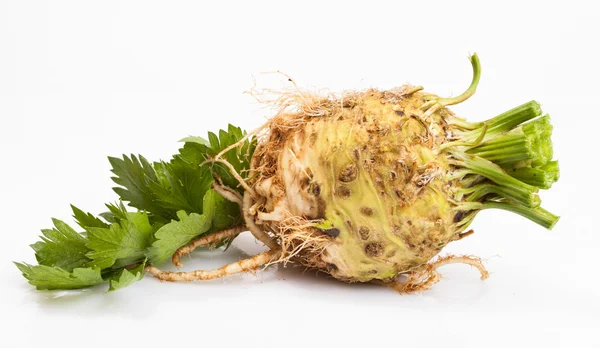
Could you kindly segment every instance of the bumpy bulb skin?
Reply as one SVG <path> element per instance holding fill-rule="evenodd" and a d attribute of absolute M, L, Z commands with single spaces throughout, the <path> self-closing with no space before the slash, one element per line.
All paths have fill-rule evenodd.
<path fill-rule="evenodd" d="M 287 216 L 295 216 L 320 223 L 313 227 L 305 227 L 308 233 L 318 233 L 327 236 L 327 243 L 321 248 L 306 248 L 307 252 L 299 254 L 299 259 L 312 266 L 316 265 L 336 278 L 351 282 L 389 279 L 426 262 L 434 256 L 449 242 L 458 238 L 459 231 L 454 220 L 459 214 L 450 198 L 457 182 L 445 179 L 450 170 L 447 155 L 436 150 L 440 145 L 447 142 L 446 119 L 453 116 L 445 107 L 426 117 L 421 107 L 426 101 L 422 92 L 406 93 L 410 86 L 396 90 L 383 92 L 372 90 L 352 96 L 338 105 L 323 106 L 324 112 L 319 116 L 306 116 L 301 112 L 280 115 L 271 121 L 269 139 L 258 146 L 252 166 L 256 176 L 253 187 L 260 196 L 257 200 L 263 219 L 262 224 L 272 231 L 285 235 L 286 231 L 279 222 Z"/>

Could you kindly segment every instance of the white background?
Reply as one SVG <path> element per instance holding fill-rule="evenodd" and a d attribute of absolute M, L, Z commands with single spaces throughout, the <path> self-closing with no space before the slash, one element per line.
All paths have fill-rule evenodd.
<path fill-rule="evenodd" d="M 364 2 L 297 2 L 103 1 L 0 1 L 0 208 L 1 220 L 0 267 L 1 345 L 10 347 L 257 346 L 291 347 L 318 346 L 444 346 L 481 347 L 536 346 L 599 347 L 600 308 L 598 254 L 600 243 L 598 220 L 599 61 L 600 14 L 593 1 L 493 2 L 435 1 Z M 262 72 L 280 69 L 293 77 L 302 88 L 340 90 L 373 87 L 390 88 L 410 81 L 443 96 L 460 94 L 472 78 L 467 56 L 476 51 L 482 60 L 483 74 L 476 96 L 452 110 L 471 120 L 483 120 L 531 99 L 539 100 L 553 118 L 555 153 L 561 164 L 561 180 L 542 196 L 545 207 L 563 217 L 551 232 L 515 215 L 494 210 L 480 213 L 473 226 L 477 234 L 449 246 L 444 252 L 473 254 L 483 257 L 492 276 L 482 283 L 476 271 L 462 264 L 442 268 L 444 279 L 428 292 L 403 297 L 388 289 L 366 285 L 348 285 L 293 269 L 270 268 L 265 272 L 202 283 L 162 284 L 149 277 L 121 291 L 104 296 L 104 287 L 76 292 L 38 292 L 26 283 L 11 261 L 36 261 L 28 245 L 38 240 L 39 230 L 50 226 L 50 216 L 70 221 L 69 202 L 94 213 L 104 211 L 103 203 L 115 200 L 106 156 L 138 152 L 150 159 L 167 159 L 178 149 L 178 140 L 187 135 L 203 135 L 232 123 L 251 130 L 261 124 L 269 112 L 245 93 Z M 228 253 L 195 253 L 185 269 L 214 267 L 262 249 L 249 238 L 241 238 Z M 270 77 L 261 87 L 282 88 L 284 79 Z"/>

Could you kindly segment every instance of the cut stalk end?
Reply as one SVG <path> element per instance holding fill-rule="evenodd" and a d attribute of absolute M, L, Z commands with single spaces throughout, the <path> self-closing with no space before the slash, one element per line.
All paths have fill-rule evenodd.
<path fill-rule="evenodd" d="M 453 143 L 463 145 L 462 151 L 455 149 L 447 151 L 455 160 L 450 162 L 457 167 L 458 177 L 470 176 L 469 182 L 465 181 L 464 189 L 458 191 L 457 195 L 463 202 L 482 203 L 476 210 L 493 208 L 507 210 L 523 216 L 551 230 L 559 218 L 539 206 L 541 202 L 537 193 L 539 189 L 548 189 L 559 177 L 558 161 L 552 161 L 553 151 L 551 139 L 552 127 L 549 115 L 541 116 L 542 112 L 539 102 L 531 101 L 484 122 L 482 126 L 461 132 L 462 137 Z M 483 130 L 486 134 L 481 138 Z M 475 144 L 470 148 L 468 144 Z"/>

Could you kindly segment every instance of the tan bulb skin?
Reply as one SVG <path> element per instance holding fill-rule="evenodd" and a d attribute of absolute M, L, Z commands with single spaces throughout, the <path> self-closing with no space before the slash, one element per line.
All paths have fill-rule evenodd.
<path fill-rule="evenodd" d="M 397 90 L 383 92 L 372 90 L 351 96 L 345 103 L 330 106 L 319 116 L 306 116 L 301 113 L 283 114 L 271 121 L 268 139 L 257 147 L 253 163 L 255 199 L 258 223 L 284 239 L 290 226 L 280 224 L 287 216 L 298 216 L 314 222 L 313 226 L 304 226 L 306 234 L 326 236 L 318 240 L 323 246 L 301 250 L 297 258 L 306 265 L 315 266 L 341 280 L 365 282 L 376 279 L 389 279 L 425 263 L 438 253 L 447 243 L 458 238 L 459 230 L 453 222 L 457 212 L 451 199 L 453 182 L 444 179 L 450 170 L 446 154 L 435 152 L 440 145 L 447 142 L 446 119 L 454 116 L 445 108 L 439 108 L 429 115 L 420 109 L 426 101 L 422 92 L 408 93 L 410 85 Z"/>

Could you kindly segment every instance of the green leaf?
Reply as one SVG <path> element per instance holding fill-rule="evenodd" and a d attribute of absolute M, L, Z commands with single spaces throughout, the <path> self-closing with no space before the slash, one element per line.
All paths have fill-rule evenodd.
<path fill-rule="evenodd" d="M 228 161 L 232 166 L 243 178 L 247 178 L 248 173 L 250 166 L 250 161 L 257 143 L 253 138 L 245 141 L 240 147 L 232 149 L 224 154 L 222 158 Z M 226 148 L 240 141 L 246 135 L 240 128 L 229 125 L 228 131 L 221 130 L 218 136 L 213 133 L 209 133 L 209 140 L 211 147 L 207 152 L 211 157 L 216 155 Z M 214 163 L 212 171 L 220 177 L 224 184 L 243 193 L 243 188 L 239 186 L 238 180 L 231 174 L 230 169 L 220 163 Z"/>
<path fill-rule="evenodd" d="M 113 267 L 122 267 L 143 260 L 145 256 L 147 247 L 152 244 L 154 228 L 150 225 L 147 214 L 143 212 L 137 212 L 135 213 L 127 213 L 127 218 L 111 225 L 107 228 L 89 228 L 88 233 L 89 242 L 86 246 L 92 250 L 86 254 L 92 261 L 88 266 L 104 268 Z"/>
<path fill-rule="evenodd" d="M 177 249 L 190 242 L 193 238 L 206 232 L 211 228 L 211 221 L 204 215 L 193 213 L 188 215 L 184 210 L 177 213 L 180 221 L 173 221 L 165 225 L 156 232 L 155 236 L 157 240 L 152 245 L 149 249 L 148 257 L 150 263 L 155 265 L 161 263 L 170 258 Z"/>
<path fill-rule="evenodd" d="M 110 210 L 108 212 L 104 212 L 98 215 L 104 219 L 111 224 L 115 223 L 121 220 L 126 220 L 128 212 L 122 201 L 117 202 L 119 203 L 109 203 L 104 205 Z"/>
<path fill-rule="evenodd" d="M 240 209 L 238 205 L 225 199 L 215 191 L 211 189 L 205 195 L 203 201 L 204 210 L 203 213 L 211 222 L 211 227 L 210 232 L 215 232 L 237 224 L 241 223 L 241 216 Z"/>
<path fill-rule="evenodd" d="M 188 143 L 195 143 L 203 145 L 208 146 L 210 145 L 209 141 L 201 137 L 195 136 L 190 136 L 180 140 L 180 142 Z"/>
<path fill-rule="evenodd" d="M 114 188 L 116 193 L 131 206 L 148 212 L 151 216 L 153 221 L 161 221 L 165 223 L 177 217 L 177 212 L 183 210 L 189 213 L 203 214 L 203 197 L 213 183 L 213 174 L 217 174 L 223 181 L 225 185 L 241 191 L 238 181 L 234 178 L 226 167 L 221 164 L 201 164 L 218 153 L 225 148 L 239 141 L 245 134 L 241 129 L 230 125 L 227 131 L 220 131 L 218 136 L 209 132 L 208 141 L 198 137 L 190 137 L 184 138 L 185 144 L 169 162 L 157 162 L 151 163 L 141 156 L 123 156 L 123 158 L 109 158 L 114 176 L 112 180 L 120 186 Z M 240 148 L 235 148 L 225 154 L 223 158 L 230 162 L 237 172 L 245 178 L 250 166 L 250 160 L 256 144 L 256 141 L 245 141 Z"/>
<path fill-rule="evenodd" d="M 160 187 L 154 187 L 154 191 L 158 200 L 164 209 L 168 211 L 168 217 L 173 218 L 177 216 L 177 211 L 182 210 L 189 212 L 202 213 L 202 198 L 206 192 L 211 187 L 213 179 L 208 166 L 204 166 L 200 167 L 199 164 L 190 164 L 179 160 L 176 158 L 169 163 L 155 163 L 157 171 L 160 174 L 162 190 Z"/>
<path fill-rule="evenodd" d="M 89 213 L 86 213 L 81 210 L 73 205 L 71 207 L 73 212 L 73 216 L 78 224 L 85 229 L 88 227 L 109 227 L 106 223 Z"/>
<path fill-rule="evenodd" d="M 52 267 L 44 265 L 38 265 L 34 266 L 24 263 L 15 263 L 15 264 L 30 284 L 34 286 L 39 290 L 74 289 L 84 288 L 105 282 L 101 276 L 100 268 L 75 268 L 70 272 L 58 267 Z"/>
<path fill-rule="evenodd" d="M 212 174 L 207 166 L 200 167 L 198 163 L 188 163 L 175 158 L 170 163 L 158 162 L 151 164 L 140 156 L 139 160 L 134 156 L 128 157 L 124 155 L 123 159 L 109 158 L 113 167 L 113 171 L 117 176 L 112 179 L 122 187 L 113 188 L 123 201 L 128 201 L 130 206 L 149 212 L 166 222 L 177 217 L 176 212 L 180 210 L 200 213 L 202 209 L 202 198 L 212 183 Z"/>
<path fill-rule="evenodd" d="M 85 237 L 78 233 L 65 223 L 57 219 L 52 219 L 55 228 L 42 230 L 43 236 L 41 241 L 31 245 L 36 254 L 36 258 L 39 264 L 52 267 L 56 266 L 67 271 L 71 271 L 76 268 L 82 267 L 91 260 L 85 255 L 89 250 L 86 245 L 87 241 Z"/>
<path fill-rule="evenodd" d="M 143 272 L 145 266 L 145 262 L 130 270 L 124 269 L 116 275 L 109 279 L 110 284 L 108 292 L 112 292 L 130 285 L 135 282 L 142 279 L 144 275 Z"/>
<path fill-rule="evenodd" d="M 150 185 L 158 180 L 153 166 L 143 157 L 139 155 L 139 159 L 135 156 L 128 157 L 124 155 L 122 159 L 109 157 L 109 161 L 112 167 L 112 171 L 116 176 L 112 177 L 113 182 L 123 187 L 117 187 L 112 189 L 121 197 L 122 201 L 128 201 L 130 206 L 136 207 L 141 210 L 145 210 L 160 215 L 165 212 L 156 201 Z"/>
<path fill-rule="evenodd" d="M 226 200 L 211 189 L 214 175 L 219 177 L 225 185 L 242 192 L 238 182 L 224 165 L 217 163 L 203 163 L 226 148 L 242 139 L 246 135 L 241 129 L 230 125 L 227 130 L 208 134 L 208 140 L 197 137 L 183 138 L 185 144 L 169 162 L 150 162 L 141 156 L 108 157 L 114 174 L 112 180 L 119 186 L 114 189 L 121 199 L 118 203 L 107 205 L 109 211 L 100 215 L 106 222 L 72 205 L 74 219 L 86 232 L 78 233 L 62 221 L 54 220 L 55 229 L 43 230 L 42 241 L 32 245 L 40 266 L 16 264 L 31 283 L 43 289 L 68 289 L 88 286 L 101 282 L 100 272 L 110 281 L 110 291 L 127 286 L 141 277 L 143 266 L 129 270 L 124 267 L 146 261 L 156 264 L 165 261 L 180 247 L 188 243 L 194 238 L 205 233 L 211 233 L 240 223 L 242 219 L 237 205 Z M 257 142 L 252 138 L 222 155 L 243 178 L 247 177 L 251 158 Z M 123 201 L 142 211 L 137 213 L 127 212 Z M 221 244 L 231 243 L 230 239 Z"/>

